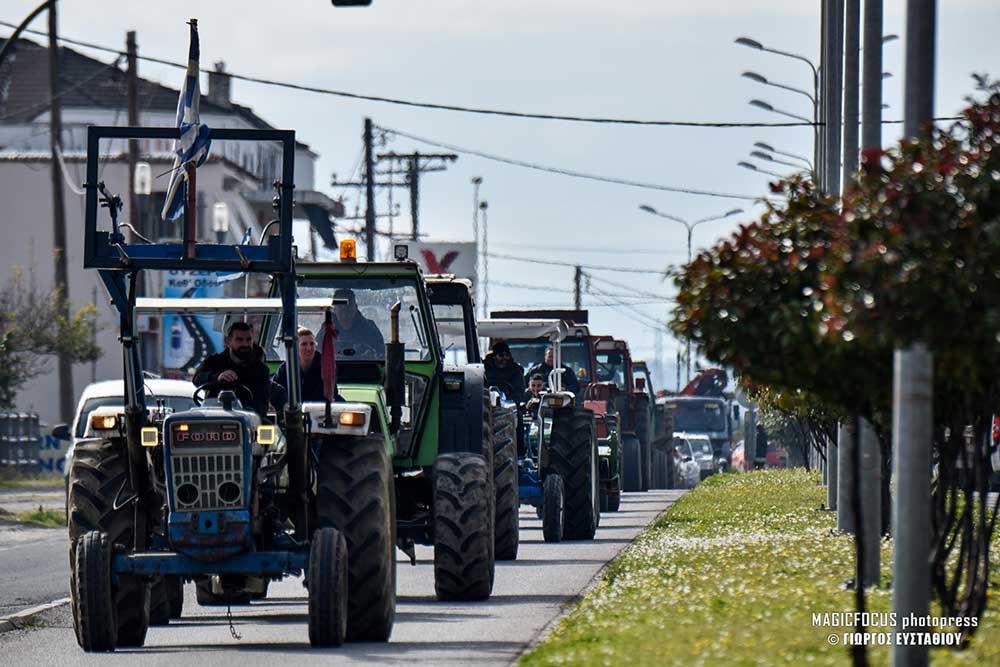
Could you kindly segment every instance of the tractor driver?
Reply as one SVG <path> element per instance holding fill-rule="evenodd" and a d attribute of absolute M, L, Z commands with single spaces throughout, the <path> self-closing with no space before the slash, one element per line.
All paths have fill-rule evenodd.
<path fill-rule="evenodd" d="M 548 346 L 545 351 L 543 363 L 531 367 L 527 372 L 529 379 L 532 375 L 539 374 L 548 381 L 549 376 L 553 369 L 554 359 L 554 352 L 552 346 Z M 564 391 L 568 391 L 575 394 L 579 393 L 580 388 L 578 379 L 572 369 L 563 363 L 562 384 Z"/>
<path fill-rule="evenodd" d="M 244 392 L 237 390 L 237 397 L 243 402 L 252 398 L 250 407 L 266 421 L 269 402 L 270 373 L 264 361 L 264 350 L 253 342 L 252 327 L 248 322 L 238 321 L 232 323 L 225 338 L 225 350 L 205 358 L 197 370 L 193 380 L 196 387 L 211 382 L 229 383 L 243 385 L 252 393 L 251 397 L 239 395 Z M 216 397 L 225 387 L 217 386 L 207 392 L 207 397 Z"/>
<path fill-rule="evenodd" d="M 347 304 L 338 304 L 334 306 L 334 327 L 337 331 L 337 353 L 348 350 L 353 352 L 344 352 L 345 356 L 357 354 L 364 358 L 383 358 L 385 347 L 384 337 L 376 324 L 361 313 L 358 308 L 353 290 L 346 288 L 339 288 L 334 293 L 333 297 L 347 299 Z"/>

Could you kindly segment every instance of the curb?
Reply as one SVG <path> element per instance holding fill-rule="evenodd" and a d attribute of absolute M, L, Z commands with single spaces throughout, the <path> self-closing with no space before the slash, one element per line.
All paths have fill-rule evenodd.
<path fill-rule="evenodd" d="M 575 608 L 585 597 L 599 585 L 611 565 L 630 544 L 620 550 L 616 556 L 604 564 L 581 591 L 563 604 L 563 608 L 557 616 L 549 621 L 521 651 L 511 663 L 511 667 L 515 667 L 524 655 L 538 647 Z M 632 543 L 646 532 L 649 528 L 653 524 L 669 511 L 679 498 L 670 501 L 670 505 L 660 512 L 633 538 Z M 684 489 L 685 494 L 691 490 Z"/>
<path fill-rule="evenodd" d="M 69 597 L 65 597 L 26 609 L 11 615 L 0 617 L 0 634 L 14 630 L 22 629 L 25 623 L 34 617 L 42 613 L 67 604 L 71 601 Z"/>

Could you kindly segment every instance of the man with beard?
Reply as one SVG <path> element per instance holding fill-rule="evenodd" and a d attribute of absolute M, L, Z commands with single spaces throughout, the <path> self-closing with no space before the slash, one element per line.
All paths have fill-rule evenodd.
<path fill-rule="evenodd" d="M 544 359 L 543 363 L 532 366 L 527 372 L 528 377 L 538 374 L 542 376 L 548 383 L 548 379 L 553 369 L 554 357 L 554 351 L 552 346 L 548 346 L 544 353 Z M 563 363 L 562 384 L 563 390 L 578 394 L 580 390 L 579 381 L 572 369 Z"/>
<path fill-rule="evenodd" d="M 264 350 L 253 342 L 252 329 L 250 324 L 238 320 L 231 325 L 225 339 L 225 349 L 221 352 L 206 358 L 199 367 L 194 378 L 194 383 L 197 387 L 210 382 L 229 383 L 246 386 L 253 396 L 244 396 L 245 392 L 235 389 L 237 397 L 245 406 L 251 408 L 266 421 L 270 397 L 269 390 L 271 381 L 268 368 L 264 361 Z M 223 386 L 217 386 L 207 392 L 207 397 L 217 397 L 220 392 L 227 389 Z M 252 398 L 250 405 L 245 403 Z"/>

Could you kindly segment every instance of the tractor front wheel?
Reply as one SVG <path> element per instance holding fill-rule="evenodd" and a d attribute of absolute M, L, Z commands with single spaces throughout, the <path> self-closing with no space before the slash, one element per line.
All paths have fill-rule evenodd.
<path fill-rule="evenodd" d="M 545 478 L 543 485 L 543 503 L 541 508 L 543 527 L 543 537 L 546 542 L 560 542 L 563 537 L 564 529 L 565 505 L 564 484 L 560 475 L 552 473 Z"/>
<path fill-rule="evenodd" d="M 439 600 L 486 600 L 492 592 L 495 567 L 493 544 L 494 539 L 493 530 L 492 478 L 487 461 L 481 454 L 462 452 L 438 455 L 433 465 L 433 533 L 435 590 Z"/>
<path fill-rule="evenodd" d="M 495 407 L 493 411 L 493 476 L 495 491 L 495 560 L 516 560 L 519 542 L 519 523 L 518 466 L 516 442 L 516 432 L 517 412 L 514 408 Z"/>
<path fill-rule="evenodd" d="M 308 624 L 310 644 L 314 647 L 330 647 L 343 645 L 347 630 L 349 590 L 348 585 L 348 557 L 346 539 L 336 528 L 327 527 L 316 530 L 311 545 L 309 563 L 306 577 L 308 592 Z"/>
<path fill-rule="evenodd" d="M 599 523 L 600 509 L 600 492 L 597 447 L 593 411 L 573 406 L 557 410 L 554 416 L 551 438 L 549 445 L 549 467 L 562 478 L 565 494 L 565 510 L 563 538 L 573 540 L 579 539 L 586 540 L 593 539 Z"/>
<path fill-rule="evenodd" d="M 74 546 L 75 555 L 71 580 L 72 612 L 75 632 L 80 646 L 87 652 L 109 652 L 115 649 L 117 641 L 117 628 L 111 564 L 113 546 L 107 534 L 99 531 L 91 531 L 78 538 Z"/>

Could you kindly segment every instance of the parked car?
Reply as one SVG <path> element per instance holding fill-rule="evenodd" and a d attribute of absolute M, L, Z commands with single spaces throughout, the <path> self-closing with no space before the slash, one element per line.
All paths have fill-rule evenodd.
<path fill-rule="evenodd" d="M 681 437 L 675 437 L 673 441 L 674 471 L 674 488 L 683 489 L 693 488 L 701 479 L 700 467 L 698 462 L 695 458 L 695 453 L 691 443 L 688 439 Z"/>
<path fill-rule="evenodd" d="M 124 409 L 124 380 L 109 380 L 90 384 L 82 392 L 71 428 L 66 423 L 55 426 L 52 432 L 54 437 L 70 441 L 64 463 L 64 483 L 67 493 L 67 517 L 69 513 L 68 501 L 69 479 L 75 445 L 83 439 L 103 436 L 118 432 L 118 416 Z M 166 410 L 173 411 L 189 410 L 194 404 L 192 396 L 196 387 L 189 381 L 154 378 L 146 378 L 144 382 L 147 407 L 154 408 L 161 399 Z"/>
<path fill-rule="evenodd" d="M 687 441 L 691 448 L 693 460 L 698 464 L 700 475 L 700 479 L 704 479 L 717 471 L 716 461 L 717 461 L 712 441 L 708 435 L 697 433 L 675 433 L 675 438 L 681 438 Z"/>

